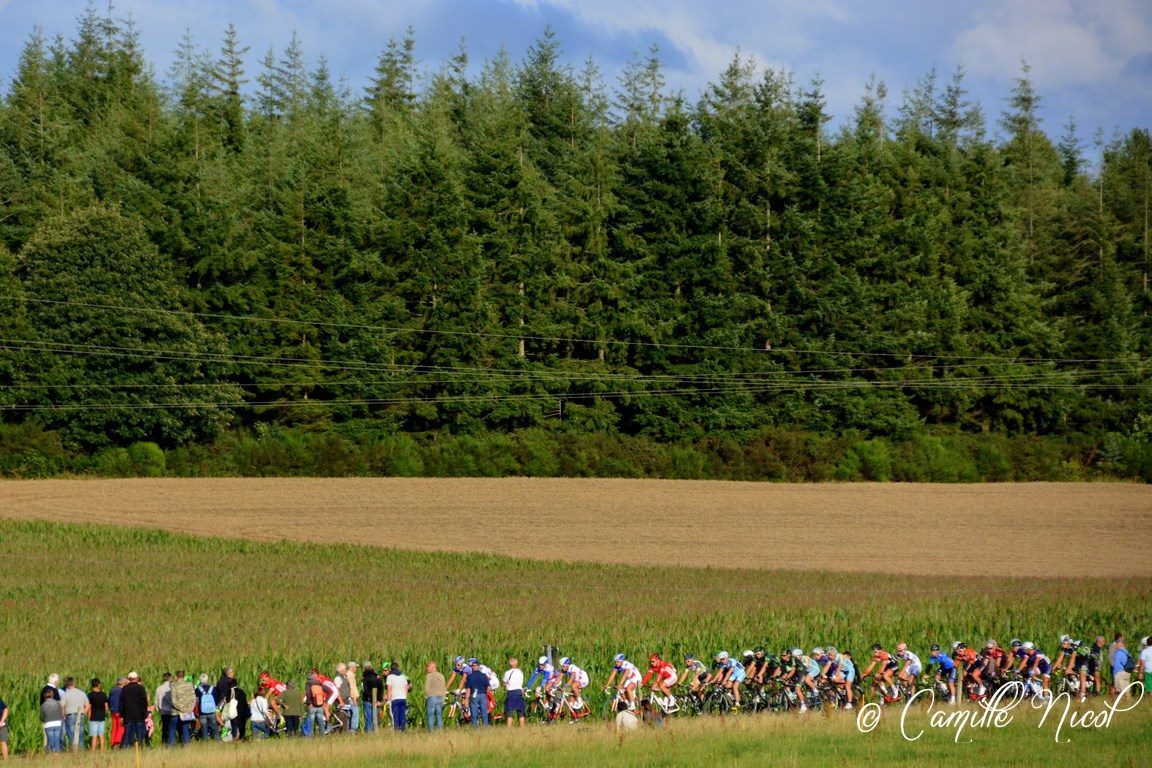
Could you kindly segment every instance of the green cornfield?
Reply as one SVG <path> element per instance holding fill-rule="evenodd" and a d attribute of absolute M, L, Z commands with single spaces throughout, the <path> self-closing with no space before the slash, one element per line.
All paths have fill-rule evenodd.
<path fill-rule="evenodd" d="M 18 753 L 40 750 L 41 736 L 36 698 L 50 672 L 109 681 L 136 669 L 151 690 L 165 671 L 208 672 L 214 681 L 224 665 L 235 666 L 241 685 L 250 690 L 260 670 L 298 681 L 310 666 L 330 670 L 339 661 L 396 659 L 415 682 L 418 701 L 425 662 L 435 660 L 445 669 L 455 654 L 476 655 L 497 670 L 514 654 L 529 668 L 544 644 L 553 644 L 587 669 L 596 683 L 606 679 L 614 652 L 637 660 L 656 650 L 673 658 L 764 645 L 770 648 L 835 644 L 861 658 L 872 643 L 907 642 L 920 653 L 932 642 L 1032 639 L 1049 651 L 1063 632 L 1084 638 L 1121 631 L 1132 637 L 1152 633 L 1152 590 L 1145 578 L 1068 579 L 1054 578 L 1002 578 L 986 573 L 968 578 L 599 565 L 533 561 L 475 554 L 419 553 L 370 547 L 204 538 L 142 529 L 0 520 L 0 697 L 9 704 L 12 747 Z M 604 540 L 584 542 L 583 547 L 621 546 L 606 530 Z M 460 532 L 481 546 L 484 532 Z"/>

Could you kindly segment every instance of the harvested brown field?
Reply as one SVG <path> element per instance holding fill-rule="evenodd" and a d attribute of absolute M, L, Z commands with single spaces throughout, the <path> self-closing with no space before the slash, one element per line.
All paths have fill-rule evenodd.
<path fill-rule="evenodd" d="M 1096 577 L 1152 575 L 1147 532 L 1152 529 L 1152 486 L 1129 484 L 991 484 L 987 485 L 825 484 L 800 485 L 691 481 L 543 479 L 164 479 L 11 481 L 0 483 L 0 517 L 120 524 L 215 536 L 370 544 L 417 550 L 478 551 L 521 557 L 619 563 L 925 574 Z"/>

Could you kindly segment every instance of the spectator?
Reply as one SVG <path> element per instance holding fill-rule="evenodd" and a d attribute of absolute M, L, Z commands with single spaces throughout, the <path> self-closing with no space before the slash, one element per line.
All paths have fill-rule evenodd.
<path fill-rule="evenodd" d="M 1115 693 L 1118 697 L 1124 697 L 1130 682 L 1132 666 L 1131 656 L 1127 650 L 1125 641 L 1121 638 L 1116 641 L 1116 648 L 1112 665 L 1113 688 Z"/>
<path fill-rule="evenodd" d="M 149 713 L 149 704 L 147 692 L 140 682 L 139 674 L 133 671 L 128 674 L 126 683 L 122 688 L 120 700 L 120 713 L 123 720 L 124 730 L 121 748 L 131 748 L 137 744 L 144 745 L 147 738 L 145 721 Z"/>
<path fill-rule="evenodd" d="M 65 678 L 64 692 L 60 700 L 64 713 L 64 730 L 66 749 L 73 751 L 79 751 L 83 744 L 82 730 L 84 726 L 84 714 L 87 707 L 87 696 L 76 687 L 74 677 L 69 676 Z"/>
<path fill-rule="evenodd" d="M 1118 631 L 1114 636 L 1114 641 L 1108 647 L 1108 655 L 1107 653 L 1108 662 L 1107 667 L 1110 673 L 1113 668 L 1115 660 L 1115 656 L 1118 644 L 1124 640 L 1124 635 Z M 1110 684 L 1109 692 L 1114 695 L 1117 693 L 1114 678 Z M 1103 689 L 1098 686 L 1096 691 L 1101 692 Z"/>
<path fill-rule="evenodd" d="M 365 732 L 375 731 L 379 707 L 385 699 L 384 692 L 384 682 L 375 671 L 371 662 L 365 662 L 361 683 L 362 708 Z"/>
<path fill-rule="evenodd" d="M 1152 637 L 1144 636 L 1141 642 L 1142 647 L 1140 651 L 1139 658 L 1138 673 L 1143 676 L 1144 690 L 1146 694 L 1152 693 Z"/>
<path fill-rule="evenodd" d="M 435 662 L 428 662 L 424 690 L 426 701 L 427 729 L 430 731 L 444 728 L 443 713 L 445 697 L 447 693 L 447 687 L 445 677 L 438 670 Z"/>
<path fill-rule="evenodd" d="M 339 720 L 344 731 L 350 731 L 351 716 L 350 697 L 350 689 L 346 664 L 338 663 L 335 669 L 336 675 L 333 679 L 336 691 L 336 698 L 335 702 L 330 695 L 328 704 L 337 703 L 336 715 Z"/>
<path fill-rule="evenodd" d="M 63 751 L 62 732 L 64 717 L 64 711 L 60 700 L 53 697 L 53 692 L 45 688 L 42 692 L 42 699 L 40 717 L 43 727 L 46 743 L 46 750 L 50 753 Z"/>
<path fill-rule="evenodd" d="M 218 707 L 222 706 L 223 703 L 229 700 L 233 688 L 237 685 L 237 681 L 234 675 L 234 671 L 232 667 L 227 667 L 222 670 L 221 675 L 215 686 L 214 695 Z"/>
<path fill-rule="evenodd" d="M 155 691 L 154 698 L 155 706 L 159 710 L 161 719 L 160 728 L 160 743 L 173 744 L 171 728 L 172 714 L 171 688 L 172 673 L 164 672 L 162 678 L 162 682 Z"/>
<path fill-rule="evenodd" d="M 636 730 L 639 726 L 639 719 L 635 713 L 630 709 L 627 701 L 622 699 L 616 703 L 617 712 L 615 720 L 616 733 L 621 734 L 626 731 Z"/>
<path fill-rule="evenodd" d="M 269 714 L 269 704 L 266 697 L 267 689 L 260 686 L 250 704 L 250 720 L 253 738 L 268 738 L 271 734 L 268 722 Z"/>
<path fill-rule="evenodd" d="M 196 720 L 195 709 L 197 698 L 192 676 L 186 676 L 184 670 L 178 670 L 174 676 L 170 687 L 171 711 L 171 731 L 167 742 L 170 746 L 174 744 L 178 733 L 182 745 L 188 744 L 191 738 L 191 723 Z"/>
<path fill-rule="evenodd" d="M 360 707 L 360 693 L 356 677 L 359 670 L 359 666 L 357 662 L 351 661 L 346 664 L 346 675 L 349 693 L 345 703 L 350 709 L 350 731 L 354 733 L 359 731 Z"/>
<path fill-rule="evenodd" d="M 127 678 L 122 677 L 117 679 L 116 684 L 109 694 L 109 712 L 111 716 L 111 722 L 110 747 L 115 748 L 120 747 L 123 741 L 124 729 L 123 719 L 120 707 L 121 703 L 123 687 L 127 684 Z"/>
<path fill-rule="evenodd" d="M 515 715 L 519 713 L 519 724 L 522 728 L 525 724 L 526 710 L 523 690 L 524 684 L 524 677 L 523 672 L 518 666 L 518 659 L 509 657 L 508 663 L 510 668 L 503 674 L 502 679 L 506 693 L 504 708 L 504 714 L 509 727 L 513 726 Z"/>
<path fill-rule="evenodd" d="M 88 731 L 90 743 L 90 749 L 103 751 L 105 747 L 105 727 L 109 711 L 109 697 L 102 690 L 101 681 L 97 678 L 93 678 L 90 683 L 90 691 L 86 697 L 87 701 L 85 713 L 88 723 Z"/>
<path fill-rule="evenodd" d="M 9 713 L 8 707 L 4 701 L 0 698 L 0 760 L 7 760 L 8 756 L 8 749 L 9 735 L 7 722 Z"/>
<path fill-rule="evenodd" d="M 200 739 L 214 741 L 220 739 L 220 723 L 217 716 L 218 706 L 214 688 L 211 684 L 208 674 L 202 673 L 199 678 L 199 685 L 195 688 L 200 725 Z"/>
<path fill-rule="evenodd" d="M 307 679 L 306 685 L 307 717 L 307 725 L 308 735 L 313 736 L 323 735 L 328 731 L 326 711 L 327 693 L 321 682 L 317 673 L 314 669 Z"/>
<path fill-rule="evenodd" d="M 236 717 L 232 719 L 231 724 L 232 740 L 237 741 L 244 741 L 247 737 L 247 726 L 252 714 L 247 694 L 237 683 L 232 689 L 231 696 L 236 701 Z"/>
<path fill-rule="evenodd" d="M 407 717 L 407 697 L 410 687 L 409 681 L 402 673 L 397 663 L 393 662 L 390 666 L 390 670 L 385 682 L 387 690 L 387 698 L 390 704 L 391 714 L 394 730 L 402 732 L 406 731 Z"/>
<path fill-rule="evenodd" d="M 60 677 L 58 673 L 51 673 L 48 677 L 46 685 L 41 689 L 40 700 L 43 701 L 43 694 L 50 691 L 56 701 L 60 701 L 61 697 L 58 685 Z"/>
<path fill-rule="evenodd" d="M 304 698 L 300 690 L 295 687 L 293 681 L 288 681 L 285 685 L 285 689 L 279 698 L 279 706 L 285 722 L 285 731 L 288 736 L 294 736 L 299 734 L 304 702 Z"/>
<path fill-rule="evenodd" d="M 487 696 L 490 685 L 487 675 L 481 671 L 479 661 L 474 661 L 471 665 L 471 670 L 466 678 L 466 685 L 473 728 L 489 726 L 489 716 L 487 704 Z"/>

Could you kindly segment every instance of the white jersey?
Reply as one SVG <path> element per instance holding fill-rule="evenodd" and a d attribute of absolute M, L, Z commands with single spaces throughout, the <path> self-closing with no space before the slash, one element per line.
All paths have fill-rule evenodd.
<path fill-rule="evenodd" d="M 613 668 L 621 677 L 621 685 L 626 685 L 634 683 L 639 685 L 642 675 L 637 667 L 629 661 L 625 660 L 616 664 Z"/>
<path fill-rule="evenodd" d="M 500 680 L 496 673 L 488 667 L 484 665 L 479 665 L 479 670 L 486 675 L 489 681 L 491 692 L 500 689 Z"/>
<path fill-rule="evenodd" d="M 918 656 L 909 650 L 900 654 L 900 658 L 909 662 L 909 668 L 922 668 L 921 662 Z"/>
<path fill-rule="evenodd" d="M 588 687 L 590 680 L 586 671 L 571 663 L 563 673 L 564 677 L 568 679 L 570 683 L 577 684 L 582 688 Z"/>

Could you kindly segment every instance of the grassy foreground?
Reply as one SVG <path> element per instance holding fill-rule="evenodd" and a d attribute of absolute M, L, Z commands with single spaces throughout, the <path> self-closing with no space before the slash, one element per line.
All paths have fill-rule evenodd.
<path fill-rule="evenodd" d="M 1152 763 L 1152 741 L 1146 736 L 1152 725 L 1152 707 L 1146 701 L 1133 711 L 1117 713 L 1108 728 L 1060 732 L 1061 744 L 1055 740 L 1054 714 L 1041 726 L 1039 713 L 1022 710 L 1003 729 L 964 730 L 957 744 L 955 728 L 932 729 L 924 712 L 911 713 L 905 725 L 910 736 L 924 730 L 920 739 L 910 742 L 901 735 L 898 710 L 887 711 L 878 729 L 862 734 L 852 713 L 804 716 L 760 716 L 671 722 L 664 730 L 644 729 L 621 738 L 600 723 L 581 726 L 539 726 L 512 732 L 503 727 L 479 734 L 467 730 L 428 735 L 419 733 L 226 745 L 196 745 L 180 750 L 147 749 L 141 752 L 141 765 L 151 768 L 193 768 L 230 765 L 291 767 L 325 765 L 367 768 L 401 760 L 407 766 L 435 766 L 462 765 L 501 768 L 524 766 L 610 765 L 632 767 L 698 765 L 766 765 L 805 768 L 815 765 L 873 765 L 994 766 L 1105 765 L 1115 768 L 1141 768 Z M 135 766 L 135 755 L 119 753 L 109 756 L 84 755 L 68 764 L 106 767 Z M 43 758 L 35 764 L 55 764 L 60 761 Z"/>
<path fill-rule="evenodd" d="M 261 668 L 296 681 L 313 664 L 329 670 L 337 661 L 397 659 L 413 678 L 429 659 L 445 664 L 454 653 L 474 654 L 499 667 L 509 654 L 530 660 L 550 641 L 602 681 L 617 650 L 638 658 L 654 650 L 677 656 L 739 650 L 752 645 L 836 645 L 862 656 L 872 643 L 906 640 L 920 652 L 931 642 L 1022 637 L 1051 650 L 1060 632 L 1086 637 L 1118 630 L 1137 636 L 1152 632 L 1152 589 L 1146 579 L 1054 579 L 921 577 L 565 564 L 476 555 L 406 552 L 376 548 L 202 538 L 140 529 L 0 520 L 0 696 L 12 706 L 13 748 L 25 752 L 41 743 L 34 699 L 49 672 L 110 680 L 135 668 L 153 688 L 164 670 L 218 673 L 223 664 L 235 665 L 242 684 L 249 687 Z M 604 542 L 585 542 L 581 546 L 621 546 L 606 530 Z M 629 534 L 624 546 L 639 546 Z"/>

